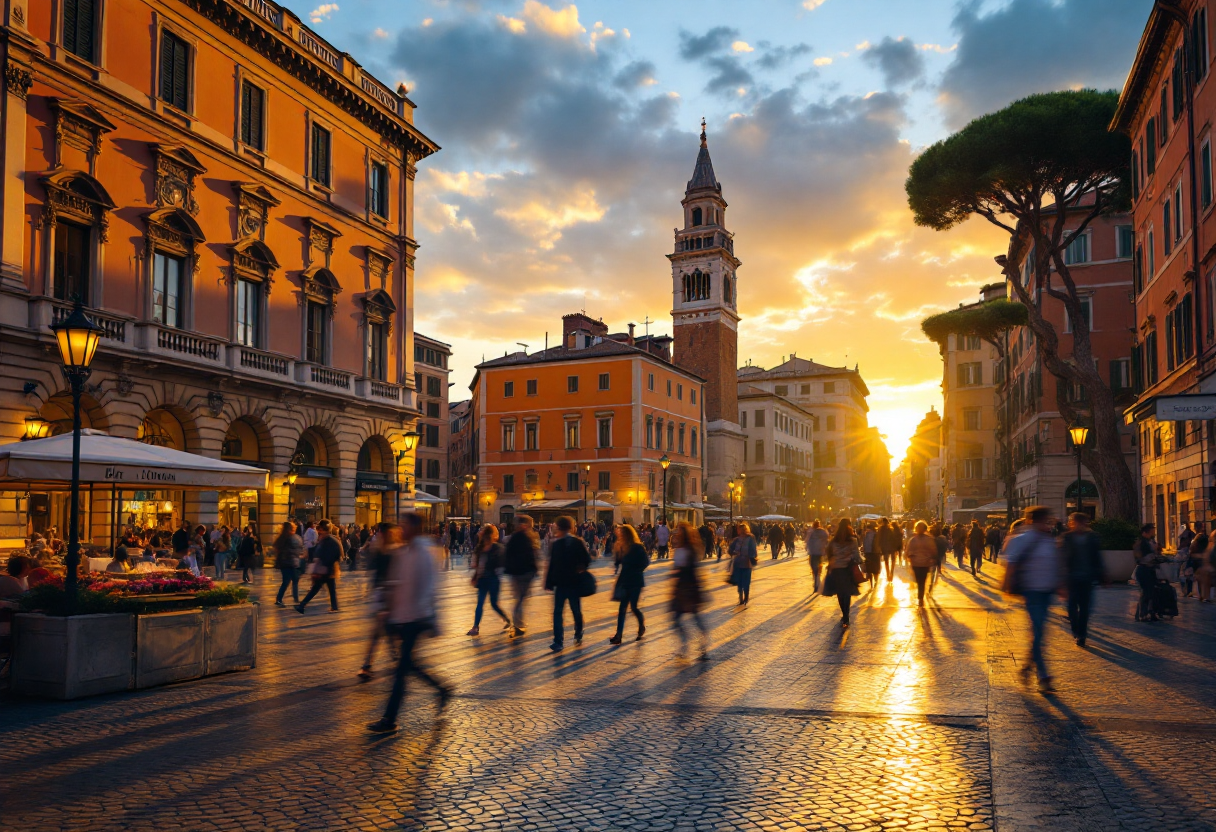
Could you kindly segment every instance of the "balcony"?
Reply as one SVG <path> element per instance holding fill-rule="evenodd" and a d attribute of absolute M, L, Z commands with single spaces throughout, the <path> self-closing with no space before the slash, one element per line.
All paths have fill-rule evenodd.
<path fill-rule="evenodd" d="M 244 374 L 248 374 L 278 381 L 290 381 L 293 377 L 293 361 L 290 357 L 242 345 L 233 344 L 228 347 L 227 352 L 229 369 Z"/>
<path fill-rule="evenodd" d="M 361 377 L 355 380 L 355 394 L 361 398 L 374 402 L 395 404 L 400 404 L 402 396 L 402 386 L 366 377 Z"/>
<path fill-rule="evenodd" d="M 29 327 L 39 334 L 48 334 L 50 326 L 63 320 L 69 315 L 73 307 L 71 303 L 42 297 L 31 299 L 28 306 Z M 117 345 L 131 346 L 134 333 L 131 319 L 125 316 L 89 309 L 85 309 L 90 318 L 103 328 L 102 339 L 102 349 L 111 348 Z"/>
<path fill-rule="evenodd" d="M 165 326 L 152 322 L 140 322 L 135 324 L 136 335 L 135 344 L 136 348 L 143 351 L 192 363 L 212 367 L 225 365 L 225 350 L 227 343 L 221 339 Z"/>
<path fill-rule="evenodd" d="M 297 362 L 295 366 L 297 382 L 304 385 L 321 389 L 327 392 L 342 391 L 351 391 L 355 374 L 307 362 Z"/>

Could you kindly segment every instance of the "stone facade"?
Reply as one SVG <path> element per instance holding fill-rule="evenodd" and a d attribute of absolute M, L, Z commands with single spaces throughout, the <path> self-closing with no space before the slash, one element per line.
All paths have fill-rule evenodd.
<path fill-rule="evenodd" d="M 415 163 L 438 148 L 412 125 L 412 104 L 401 89 L 394 93 L 274 3 L 240 4 L 214 0 L 164 3 L 124 0 L 72 5 L 75 29 L 62 26 L 67 3 L 24 3 L 10 4 L 0 186 L 4 226 L 0 241 L 0 439 L 17 440 L 27 416 L 42 416 L 56 433 L 70 428 L 70 406 L 49 329 L 78 298 L 105 331 L 84 399 L 84 425 L 122 436 L 263 467 L 272 472 L 268 489 L 254 493 L 123 492 L 94 491 L 86 502 L 84 537 L 106 542 L 112 523 L 258 522 L 264 534 L 290 510 L 302 516 L 375 522 L 397 507 L 397 454 L 414 423 L 413 354 L 413 186 Z M 17 541 L 32 528 L 65 527 L 65 495 L 21 492 L 0 500 L 0 538 Z"/>
<path fill-rule="evenodd" d="M 449 449 L 450 436 L 449 375 L 450 345 L 415 332 L 414 351 L 415 382 L 419 413 L 417 429 L 420 435 L 417 445 L 415 468 L 416 491 L 440 499 L 445 507 L 449 497 L 450 472 Z M 434 520 L 440 520 L 446 509 L 432 510 Z"/>

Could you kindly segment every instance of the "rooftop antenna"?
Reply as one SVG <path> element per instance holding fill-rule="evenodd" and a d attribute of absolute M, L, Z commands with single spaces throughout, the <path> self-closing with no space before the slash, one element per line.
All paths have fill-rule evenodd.
<path fill-rule="evenodd" d="M 549 348 L 548 336 L 549 334 L 546 330 L 545 335 L 545 351 L 547 352 Z"/>
<path fill-rule="evenodd" d="M 642 323 L 646 326 L 646 336 L 649 337 L 649 325 L 655 321 L 650 320 L 648 314 L 646 318 Z"/>
<path fill-rule="evenodd" d="M 521 342 L 516 342 L 516 344 L 522 347 L 524 353 L 526 357 L 527 354 L 528 344 Z"/>

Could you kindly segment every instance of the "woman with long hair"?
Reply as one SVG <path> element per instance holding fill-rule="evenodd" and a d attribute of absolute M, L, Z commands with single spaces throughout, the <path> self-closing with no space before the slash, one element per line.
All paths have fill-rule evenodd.
<path fill-rule="evenodd" d="M 740 521 L 735 528 L 735 535 L 730 544 L 729 552 L 731 556 L 731 581 L 737 588 L 740 605 L 746 606 L 750 599 L 750 589 L 753 570 L 758 561 L 758 546 L 747 521 Z"/>
<path fill-rule="evenodd" d="M 644 617 L 638 606 L 644 583 L 644 570 L 650 565 L 650 560 L 636 530 L 630 524 L 622 524 L 616 528 L 616 540 L 614 546 L 615 570 L 618 575 L 612 599 L 619 601 L 616 633 L 610 640 L 611 644 L 618 645 L 622 643 L 623 631 L 627 609 L 631 609 L 638 623 L 638 642 L 642 639 L 646 630 Z"/>
<path fill-rule="evenodd" d="M 854 576 L 854 567 L 859 567 L 862 561 L 856 536 L 853 531 L 851 520 L 841 517 L 828 547 L 829 570 L 823 593 L 826 596 L 836 595 L 842 614 L 842 627 L 848 629 L 850 622 L 850 608 L 852 596 L 859 594 L 858 584 Z"/>
<path fill-rule="evenodd" d="M 289 520 L 282 524 L 280 533 L 274 542 L 275 556 L 275 568 L 279 570 L 282 580 L 276 596 L 275 606 L 284 606 L 284 597 L 287 587 L 291 586 L 294 603 L 299 603 L 299 579 L 304 550 L 302 539 L 296 533 L 296 525 Z M 222 554 L 225 559 L 232 544 L 229 535 L 226 530 L 221 538 L 220 547 L 225 550 Z M 219 561 L 219 554 L 217 554 L 217 564 Z"/>
<path fill-rule="evenodd" d="M 499 535 L 498 530 L 492 523 L 486 523 L 479 532 L 477 544 L 471 557 L 470 566 L 474 573 L 472 583 L 477 589 L 478 595 L 474 625 L 467 635 L 477 637 L 487 595 L 493 610 L 504 620 L 503 630 L 511 629 L 511 620 L 499 605 L 498 601 L 501 584 L 500 573 L 504 566 L 504 548 L 498 541 Z"/>
<path fill-rule="evenodd" d="M 915 523 L 914 532 L 907 545 L 907 557 L 915 577 L 918 591 L 918 605 L 923 607 L 926 588 L 926 584 L 930 571 L 936 567 L 938 560 L 938 552 L 936 540 L 928 534 L 928 524 L 922 520 Z"/>
<path fill-rule="evenodd" d="M 699 657 L 703 661 L 708 661 L 708 633 L 699 612 L 703 602 L 703 596 L 697 572 L 699 563 L 704 555 L 702 537 L 688 522 L 679 522 L 672 535 L 673 565 L 675 573 L 675 584 L 672 602 L 675 624 L 680 640 L 679 659 L 686 655 L 687 635 L 681 619 L 685 615 L 691 615 L 694 623 L 701 635 L 702 648 Z"/>

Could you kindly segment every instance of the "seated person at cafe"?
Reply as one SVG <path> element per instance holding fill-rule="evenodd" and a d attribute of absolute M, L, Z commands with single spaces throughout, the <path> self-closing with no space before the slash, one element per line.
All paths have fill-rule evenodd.
<path fill-rule="evenodd" d="M 196 577 L 201 577 L 201 571 L 196 554 L 192 549 L 186 552 L 178 561 L 176 565 L 177 569 L 186 571 Z"/>
<path fill-rule="evenodd" d="M 28 591 L 29 587 L 27 578 L 34 568 L 29 557 L 19 554 L 9 556 L 5 574 L 0 574 L 0 598 L 16 598 Z"/>
<path fill-rule="evenodd" d="M 110 564 L 106 568 L 106 573 L 127 573 L 133 571 L 128 551 L 125 546 L 119 545 Z"/>
<path fill-rule="evenodd" d="M 26 578 L 28 586 L 32 588 L 53 578 L 53 573 L 42 564 L 38 556 L 33 555 L 29 556 L 30 564 L 30 571 Z"/>

